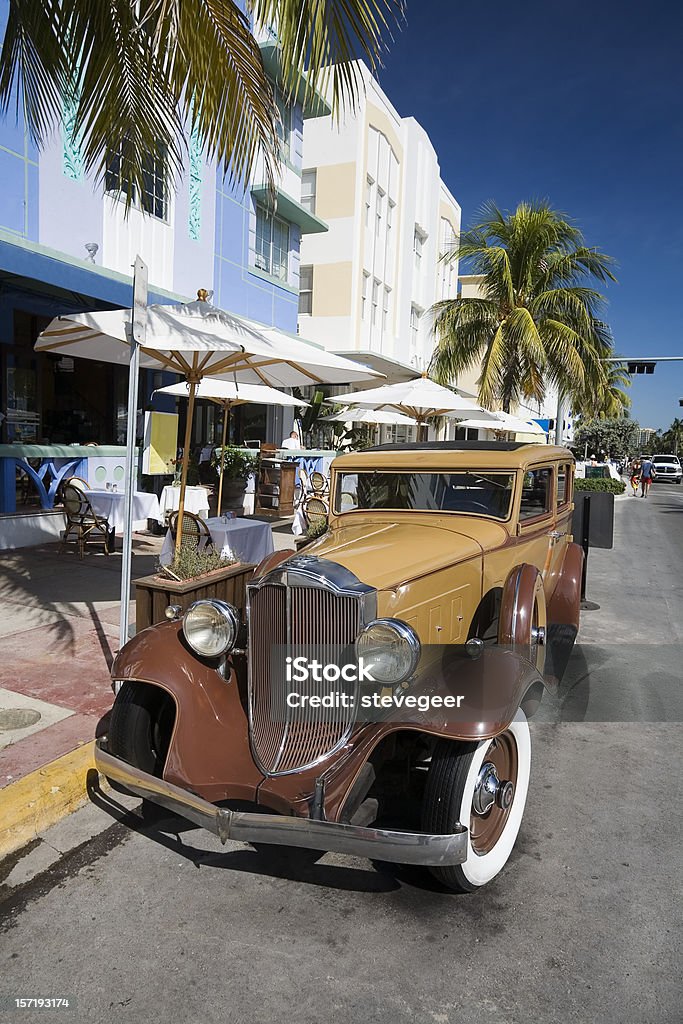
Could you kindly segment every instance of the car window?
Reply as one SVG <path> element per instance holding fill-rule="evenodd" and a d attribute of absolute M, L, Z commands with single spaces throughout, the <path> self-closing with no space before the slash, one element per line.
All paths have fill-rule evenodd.
<path fill-rule="evenodd" d="M 337 475 L 335 509 L 337 513 L 361 510 L 387 510 L 398 511 L 470 513 L 504 519 L 508 516 L 514 478 L 512 474 L 486 471 L 464 470 L 456 473 L 424 472 L 394 472 L 374 471 L 343 473 Z"/>
<path fill-rule="evenodd" d="M 549 466 L 526 471 L 523 482 L 520 512 L 520 520 L 538 517 L 550 511 L 550 507 L 552 483 L 552 470 Z"/>
<path fill-rule="evenodd" d="M 563 465 L 558 468 L 557 489 L 557 506 L 565 505 L 570 500 L 570 496 L 568 492 L 570 476 L 570 466 Z"/>

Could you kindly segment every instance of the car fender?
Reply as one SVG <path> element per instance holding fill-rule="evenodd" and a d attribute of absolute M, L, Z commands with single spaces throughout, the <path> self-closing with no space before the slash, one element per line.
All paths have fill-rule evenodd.
<path fill-rule="evenodd" d="M 254 763 L 249 745 L 245 674 L 237 656 L 221 671 L 215 660 L 210 662 L 195 656 L 184 639 L 180 620 L 155 625 L 139 633 L 122 648 L 112 666 L 112 681 L 133 680 L 159 687 L 172 697 L 176 706 L 176 716 L 163 776 L 169 782 L 191 790 L 211 801 L 234 799 L 254 800 L 263 776 Z"/>
<path fill-rule="evenodd" d="M 566 547 L 561 567 L 559 571 L 557 581 L 548 603 L 548 620 L 550 624 L 559 624 L 572 626 L 578 634 L 579 627 L 581 596 L 581 585 L 584 561 L 584 551 L 578 543 L 570 543 Z"/>

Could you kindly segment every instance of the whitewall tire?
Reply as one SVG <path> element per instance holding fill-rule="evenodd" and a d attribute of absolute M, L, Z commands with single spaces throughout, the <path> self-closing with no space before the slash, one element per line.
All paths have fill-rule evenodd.
<path fill-rule="evenodd" d="M 531 743 L 527 718 L 520 709 L 507 730 L 491 740 L 468 744 L 442 740 L 437 743 L 430 766 L 423 803 L 423 829 L 429 833 L 449 834 L 459 822 L 469 828 L 467 859 L 460 865 L 432 869 L 434 875 L 452 890 L 470 892 L 485 885 L 498 875 L 509 859 L 519 831 L 527 798 L 531 763 Z"/>

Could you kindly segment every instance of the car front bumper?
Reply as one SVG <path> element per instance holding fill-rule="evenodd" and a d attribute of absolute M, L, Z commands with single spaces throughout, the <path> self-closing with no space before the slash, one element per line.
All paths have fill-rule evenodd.
<path fill-rule="evenodd" d="M 434 834 L 390 830 L 266 813 L 233 811 L 219 807 L 190 792 L 136 768 L 110 754 L 102 740 L 97 740 L 95 750 L 95 762 L 98 771 L 112 782 L 117 783 L 135 795 L 151 801 L 213 833 L 224 843 L 229 839 L 249 843 L 281 845 L 342 853 L 395 863 L 431 866 L 448 866 L 462 863 L 467 859 L 469 830 L 460 824 L 454 834 Z"/>

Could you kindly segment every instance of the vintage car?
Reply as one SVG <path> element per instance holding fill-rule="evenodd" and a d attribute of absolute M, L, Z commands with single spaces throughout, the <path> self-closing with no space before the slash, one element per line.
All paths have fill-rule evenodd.
<path fill-rule="evenodd" d="M 216 600 L 196 601 L 181 618 L 177 606 L 167 609 L 168 620 L 143 630 L 121 649 L 111 671 L 116 697 L 107 736 L 97 742 L 97 769 L 112 782 L 227 839 L 357 855 L 387 862 L 424 865 L 449 889 L 470 892 L 493 880 L 508 860 L 520 827 L 530 778 L 531 748 L 528 720 L 546 688 L 555 687 L 578 630 L 583 552 L 571 537 L 574 460 L 568 449 L 546 445 L 472 442 L 434 442 L 380 447 L 338 457 L 331 466 L 329 530 L 301 552 L 276 552 L 255 569 L 244 610 Z M 367 659 L 382 708 L 374 717 L 358 714 L 359 702 L 331 713 L 289 706 L 292 690 L 272 652 L 307 649 L 345 651 Z M 429 707 L 404 710 L 414 689 L 428 694 Z M 366 684 L 361 681 L 349 685 L 351 696 Z"/>

